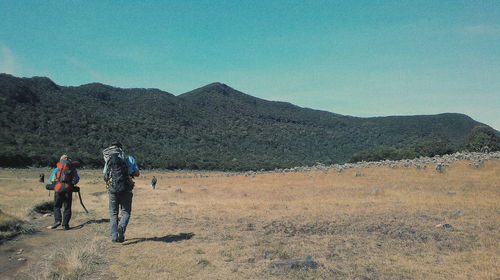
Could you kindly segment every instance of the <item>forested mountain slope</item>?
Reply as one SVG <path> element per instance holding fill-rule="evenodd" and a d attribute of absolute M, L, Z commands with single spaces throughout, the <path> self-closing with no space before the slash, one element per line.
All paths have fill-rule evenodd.
<path fill-rule="evenodd" d="M 0 166 L 46 165 L 57 159 L 61 153 L 67 153 L 89 167 L 102 166 L 101 150 L 113 140 L 121 140 L 127 153 L 135 155 L 143 168 L 238 170 L 270 169 L 314 164 L 318 162 L 328 164 L 348 161 L 354 153 L 370 150 L 380 146 L 403 147 L 441 139 L 445 139 L 455 144 L 463 144 L 464 136 L 478 123 L 466 115 L 449 113 L 436 115 L 359 118 L 299 107 L 288 103 L 263 100 L 240 92 L 220 83 L 214 83 L 177 96 L 157 89 L 122 89 L 96 83 L 73 87 L 59 86 L 46 77 L 20 78 L 0 73 Z"/>

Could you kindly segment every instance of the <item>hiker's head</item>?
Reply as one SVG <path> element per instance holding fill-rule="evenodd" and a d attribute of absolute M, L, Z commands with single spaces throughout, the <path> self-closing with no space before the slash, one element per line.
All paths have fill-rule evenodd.
<path fill-rule="evenodd" d="M 63 154 L 60 158 L 60 161 L 64 160 L 68 160 L 69 157 L 67 155 Z"/>
<path fill-rule="evenodd" d="M 114 141 L 111 145 L 111 146 L 115 146 L 119 148 L 122 148 L 122 143 L 119 141 Z"/>

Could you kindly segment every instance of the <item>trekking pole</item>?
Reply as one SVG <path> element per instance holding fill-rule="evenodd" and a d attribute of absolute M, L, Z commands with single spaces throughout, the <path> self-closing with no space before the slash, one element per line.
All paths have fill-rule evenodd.
<path fill-rule="evenodd" d="M 79 189 L 78 191 L 77 191 L 80 203 L 83 208 L 87 214 L 89 213 L 82 200 L 81 194 Z"/>

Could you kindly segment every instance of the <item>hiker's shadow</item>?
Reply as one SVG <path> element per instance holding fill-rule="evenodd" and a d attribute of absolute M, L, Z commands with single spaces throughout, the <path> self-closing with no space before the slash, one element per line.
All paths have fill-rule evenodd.
<path fill-rule="evenodd" d="M 162 237 L 158 237 L 138 238 L 134 238 L 127 240 L 128 241 L 122 245 L 129 245 L 136 244 L 142 242 L 149 241 L 153 241 L 169 243 L 192 239 L 191 238 L 196 235 L 193 233 L 179 233 L 181 234 L 173 235 L 166 235 Z"/>
<path fill-rule="evenodd" d="M 94 220 L 90 220 L 85 222 L 81 224 L 71 228 L 72 229 L 80 229 L 84 227 L 86 225 L 90 224 L 94 224 L 109 223 L 110 221 L 110 219 L 106 219 L 102 218 L 104 219 Z"/>

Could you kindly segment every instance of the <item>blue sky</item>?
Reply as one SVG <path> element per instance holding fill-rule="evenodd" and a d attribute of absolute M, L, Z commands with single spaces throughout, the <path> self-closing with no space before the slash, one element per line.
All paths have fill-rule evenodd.
<path fill-rule="evenodd" d="M 16 1 L 0 0 L 0 71 L 20 76 L 47 76 L 60 85 L 78 85 L 93 82 L 100 82 L 120 87 L 159 88 L 177 95 L 212 82 L 218 81 L 251 95 L 270 100 L 288 101 L 300 106 L 356 116 L 408 115 L 453 112 L 463 113 L 500 130 L 500 1 L 445 1 L 375 1 L 127 1 Z"/>

